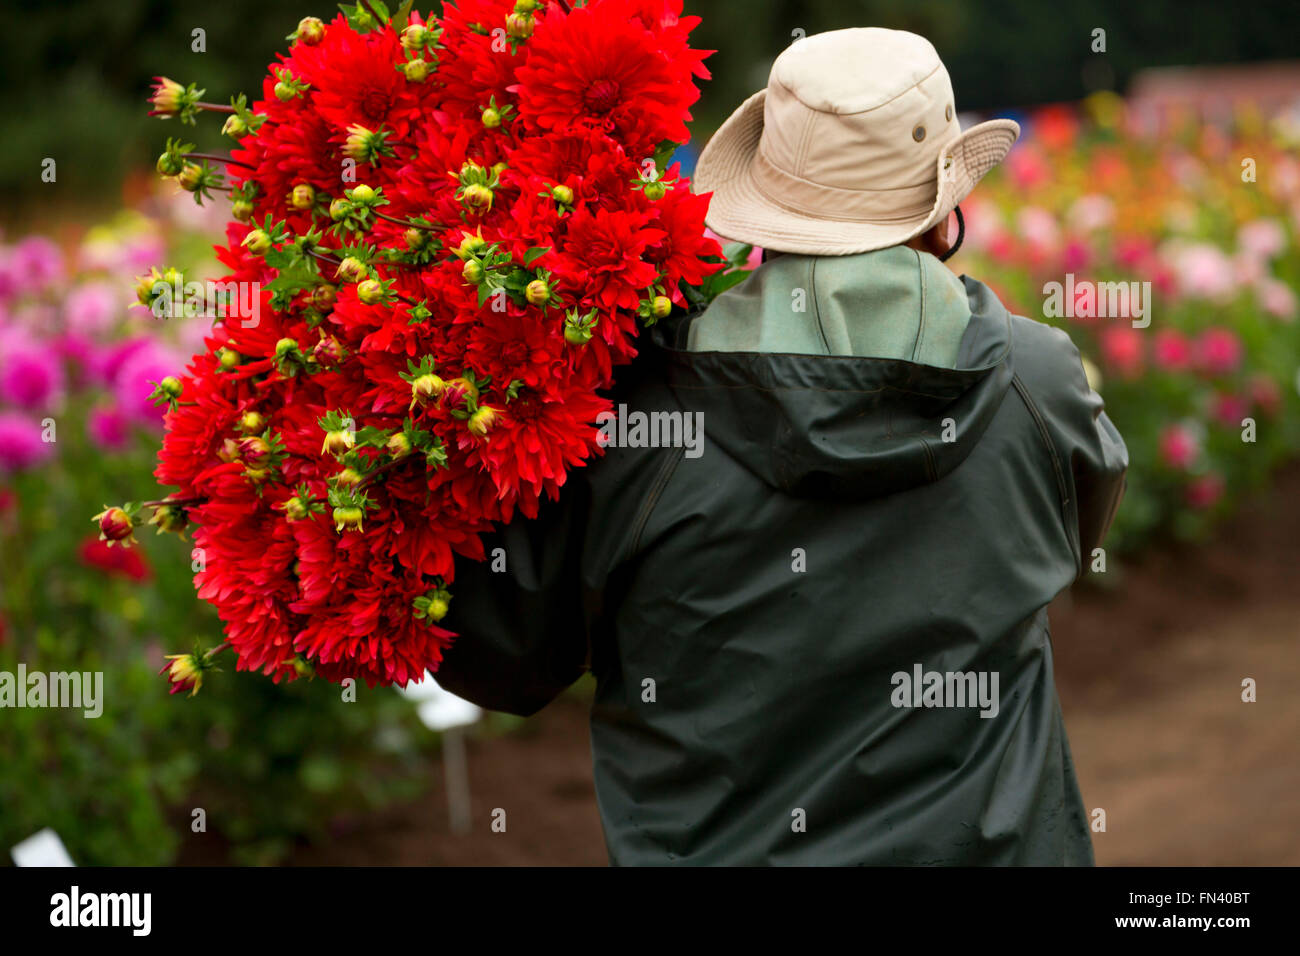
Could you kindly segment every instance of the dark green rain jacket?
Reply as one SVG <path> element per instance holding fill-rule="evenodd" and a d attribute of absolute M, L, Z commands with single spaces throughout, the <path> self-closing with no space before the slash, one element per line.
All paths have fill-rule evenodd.
<path fill-rule="evenodd" d="M 675 315 L 646 333 L 638 361 L 620 371 L 613 398 L 629 426 L 599 460 L 572 473 L 558 501 L 544 503 L 536 520 L 517 520 L 486 542 L 505 551 L 507 572 L 467 562 L 459 568 L 447 626 L 460 633 L 436 675 L 440 685 L 487 708 L 531 715 L 589 669 L 598 682 L 590 722 L 595 784 L 610 860 L 615 864 L 1092 864 L 1092 846 L 1055 689 L 1047 604 L 1077 577 L 1102 539 L 1122 495 L 1127 453 L 1065 333 L 1008 313 L 988 288 L 904 247 L 859 258 L 775 257 L 702 314 Z M 633 446 L 635 413 L 703 414 L 703 442 L 660 428 L 670 447 Z M 791 312 L 794 286 L 813 296 L 801 314 Z"/>

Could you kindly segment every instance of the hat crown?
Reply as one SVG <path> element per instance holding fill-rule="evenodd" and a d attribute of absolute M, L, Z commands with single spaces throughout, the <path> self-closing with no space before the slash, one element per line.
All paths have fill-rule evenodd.
<path fill-rule="evenodd" d="M 821 112 L 845 114 L 876 109 L 915 87 L 939 70 L 951 96 L 951 85 L 937 51 L 927 39 L 910 32 L 878 28 L 851 28 L 812 35 L 793 43 L 774 61 L 768 85 L 779 84 L 805 106 Z"/>

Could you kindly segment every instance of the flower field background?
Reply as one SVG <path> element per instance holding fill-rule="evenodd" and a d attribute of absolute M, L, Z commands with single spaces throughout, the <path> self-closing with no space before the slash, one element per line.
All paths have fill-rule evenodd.
<path fill-rule="evenodd" d="M 160 378 L 180 371 L 207 331 L 199 321 L 160 322 L 134 302 L 133 277 L 164 265 L 206 276 L 221 273 L 212 251 L 229 217 L 221 202 L 200 209 L 170 184 L 156 191 L 139 171 L 128 178 L 121 210 L 91 220 L 65 205 L 54 219 L 33 208 L 0 239 L 0 670 L 103 671 L 106 683 L 104 716 L 86 721 L 79 711 L 7 709 L 0 724 L 0 846 L 7 848 L 46 825 L 58 831 L 79 864 L 171 863 L 193 837 L 194 810 L 203 809 L 223 842 L 224 859 L 265 864 L 303 857 L 303 845 L 337 833 L 341 821 L 417 803 L 436 790 L 435 739 L 394 692 L 378 688 L 341 708 L 337 688 L 320 681 L 279 685 L 228 669 L 211 677 L 196 701 L 173 700 L 158 673 L 163 654 L 220 641 L 220 621 L 195 594 L 188 546 L 141 529 L 138 549 L 105 548 L 88 518 L 103 506 L 152 492 L 163 414 L 148 398 Z M 965 205 L 968 241 L 952 265 L 988 282 L 1015 311 L 1065 327 L 1077 344 L 1133 459 L 1127 496 L 1107 545 L 1113 574 L 1170 545 L 1211 541 L 1300 457 L 1300 312 L 1300 137 L 1295 119 L 1243 107 L 1232 117 L 1207 125 L 1188 115 L 1149 129 L 1123 99 L 1103 94 L 1081 102 L 1024 113 L 1025 138 Z M 1151 282 L 1148 327 L 1136 329 L 1129 318 L 1045 317 L 1045 284 L 1066 278 L 1093 282 Z M 692 129 L 696 150 L 708 137 L 707 120 Z M 487 724 L 488 734 L 516 726 L 504 719 Z M 1257 178 L 1243 180 L 1244 158 L 1253 160 Z M 527 749 L 530 738 L 522 732 L 508 746 Z"/>

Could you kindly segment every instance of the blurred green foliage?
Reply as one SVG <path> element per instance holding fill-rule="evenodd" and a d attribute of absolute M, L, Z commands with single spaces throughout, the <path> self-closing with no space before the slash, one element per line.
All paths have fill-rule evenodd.
<path fill-rule="evenodd" d="M 209 101 L 224 102 L 236 91 L 256 92 L 268 65 L 302 15 L 333 16 L 335 6 L 313 0 L 73 0 L 59 3 L 5 0 L 2 57 L 7 108 L 0 116 L 0 195 L 4 198 L 0 221 L 15 221 L 58 204 L 115 208 L 120 198 L 117 185 L 126 172 L 151 165 L 166 135 L 180 135 L 175 125 L 149 121 L 145 101 L 152 76 L 159 74 L 205 87 Z M 694 36 L 696 46 L 719 51 L 707 62 L 714 75 L 695 114 L 697 137 L 705 137 L 745 96 L 764 85 L 771 61 L 801 29 L 807 34 L 851 26 L 880 26 L 913 30 L 932 39 L 948 65 L 961 108 L 979 110 L 1078 98 L 1096 87 L 1123 88 L 1137 70 L 1152 66 L 1294 58 L 1294 3 L 1262 0 L 1247 4 L 1097 0 L 1080 4 L 1045 3 L 1040 0 L 741 0 L 686 0 L 686 12 L 705 18 Z M 201 148 L 221 146 L 218 123 L 205 123 L 196 136 Z M 40 182 L 41 160 L 48 156 L 58 160 L 57 184 Z M 1090 49 L 1093 29 L 1107 30 L 1107 53 L 1099 58 Z M 206 53 L 192 50 L 195 29 L 205 30 Z M 416 4 L 426 13 L 434 4 Z"/>

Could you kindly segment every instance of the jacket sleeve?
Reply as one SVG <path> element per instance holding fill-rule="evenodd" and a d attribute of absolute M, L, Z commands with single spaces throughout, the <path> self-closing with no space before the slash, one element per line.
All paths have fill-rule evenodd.
<path fill-rule="evenodd" d="M 450 611 L 441 624 L 457 634 L 434 676 L 442 687 L 485 708 L 525 716 L 536 713 L 576 680 L 586 669 L 588 643 L 580 579 L 580 562 L 589 491 L 582 480 L 569 480 L 558 501 L 544 500 L 535 519 L 519 518 L 484 536 L 487 562 L 458 561 Z"/>
<path fill-rule="evenodd" d="M 1051 424 L 1067 474 L 1073 519 L 1076 523 L 1080 570 L 1087 570 L 1092 552 L 1105 538 L 1123 497 L 1129 460 L 1125 443 L 1104 409 L 1104 400 L 1088 382 L 1078 350 L 1063 331 L 1053 330 L 1059 348 L 1054 350 L 1052 379 L 1048 385 Z"/>

